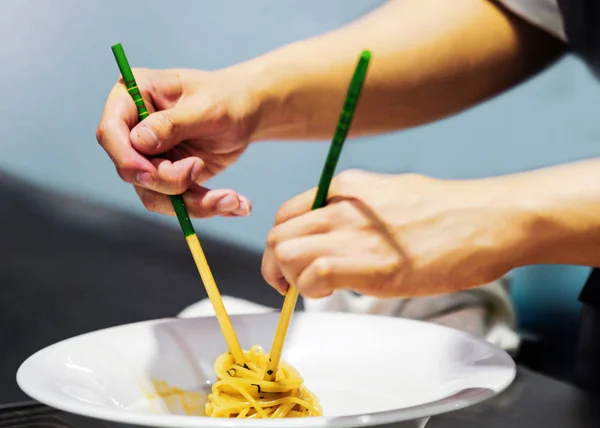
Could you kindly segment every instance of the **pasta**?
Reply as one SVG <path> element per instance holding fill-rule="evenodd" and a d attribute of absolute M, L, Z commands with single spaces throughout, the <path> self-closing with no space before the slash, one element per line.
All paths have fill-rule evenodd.
<path fill-rule="evenodd" d="M 264 381 L 264 376 L 269 358 L 268 354 L 259 346 L 254 346 L 248 351 L 243 351 L 247 362 L 242 366 L 235 363 L 230 353 L 225 353 L 218 357 L 214 365 L 214 371 L 218 378 L 212 387 L 212 392 L 208 397 L 205 408 L 206 416 L 226 418 L 281 418 L 315 416 L 322 416 L 322 409 L 317 397 L 303 385 L 303 381 L 298 372 L 290 365 L 282 361 L 279 365 L 275 381 Z"/>

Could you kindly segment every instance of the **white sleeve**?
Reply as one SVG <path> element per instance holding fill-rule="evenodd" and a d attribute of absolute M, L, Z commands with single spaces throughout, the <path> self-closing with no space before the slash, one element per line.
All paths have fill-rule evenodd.
<path fill-rule="evenodd" d="M 544 30 L 562 40 L 567 41 L 561 12 L 556 0 L 495 0 L 502 4 L 511 11 L 520 16 L 532 24 Z"/>

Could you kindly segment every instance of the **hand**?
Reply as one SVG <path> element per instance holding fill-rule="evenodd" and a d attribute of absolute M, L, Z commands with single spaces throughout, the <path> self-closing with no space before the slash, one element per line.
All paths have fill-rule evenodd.
<path fill-rule="evenodd" d="M 310 212 L 316 189 L 304 193 L 285 203 L 277 214 L 275 226 L 269 233 L 262 268 L 265 280 L 283 294 L 291 283 L 305 296 L 314 298 L 325 297 L 337 289 L 348 289 L 364 294 L 379 297 L 414 297 L 451 292 L 484 284 L 498 278 L 517 265 L 527 250 L 522 244 L 525 236 L 519 211 L 511 208 L 507 196 L 512 192 L 498 179 L 463 181 L 443 181 L 416 175 L 384 175 L 358 171 L 347 171 L 335 178 L 330 188 L 328 206 Z"/>
<path fill-rule="evenodd" d="M 138 125 L 137 110 L 121 79 L 117 82 L 109 96 L 97 132 L 97 140 L 111 158 L 123 180 L 134 185 L 136 192 L 149 210 L 174 215 L 173 209 L 167 195 L 184 193 L 183 197 L 190 215 L 196 217 L 205 217 L 215 215 L 237 216 L 250 214 L 251 206 L 249 200 L 230 189 L 210 190 L 201 186 L 205 181 L 214 176 L 233 163 L 246 149 L 257 121 L 257 108 L 247 87 L 228 70 L 209 72 L 193 70 L 158 70 L 136 69 L 134 73 L 150 115 Z"/>

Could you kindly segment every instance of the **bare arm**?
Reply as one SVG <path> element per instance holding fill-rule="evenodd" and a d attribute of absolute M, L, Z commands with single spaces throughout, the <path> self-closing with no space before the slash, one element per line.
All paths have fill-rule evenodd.
<path fill-rule="evenodd" d="M 567 264 L 600 267 L 600 198 L 600 158 L 507 176 L 488 179 L 493 183 L 502 186 L 506 203 L 520 213 L 520 223 L 521 239 L 517 241 L 518 247 L 512 249 L 513 253 L 520 252 L 518 265 L 541 264 Z"/>
<path fill-rule="evenodd" d="M 231 189 L 207 189 L 203 184 L 234 162 L 253 141 L 280 139 L 318 139 L 331 137 L 350 78 L 360 51 L 367 48 L 373 52 L 373 59 L 352 129 L 354 135 L 379 133 L 423 124 L 463 110 L 512 86 L 538 71 L 560 55 L 564 48 L 557 40 L 508 13 L 488 0 L 392 0 L 370 14 L 342 28 L 321 36 L 288 45 L 257 58 L 214 72 L 195 70 L 135 70 L 137 82 L 152 114 L 137 125 L 137 110 L 122 82 L 118 81 L 109 95 L 97 132 L 98 141 L 110 157 L 123 180 L 134 185 L 138 194 L 148 209 L 173 215 L 172 206 L 165 194 L 183 194 L 191 216 L 248 215 L 251 201 Z"/>
<path fill-rule="evenodd" d="M 332 133 L 354 65 L 361 50 L 368 49 L 373 52 L 373 59 L 363 95 L 353 126 L 354 135 L 378 133 L 419 125 L 456 113 L 515 85 L 543 68 L 560 55 L 564 48 L 562 43 L 487 0 L 393 0 L 368 15 L 342 28 L 321 36 L 292 44 L 231 68 L 253 78 L 260 88 L 261 121 L 251 140 L 310 138 L 328 138 Z"/>

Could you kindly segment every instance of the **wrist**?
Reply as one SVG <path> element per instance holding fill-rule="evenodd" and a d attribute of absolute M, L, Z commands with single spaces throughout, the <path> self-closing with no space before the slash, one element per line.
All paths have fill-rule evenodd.
<path fill-rule="evenodd" d="M 500 243 L 500 256 L 512 269 L 533 264 L 538 264 L 543 257 L 543 250 L 548 240 L 548 224 L 543 220 L 536 201 L 536 195 L 531 194 L 530 187 L 526 185 L 520 180 L 513 176 L 506 176 L 484 180 L 489 181 L 492 188 L 490 194 L 494 200 L 494 211 L 500 214 L 501 221 L 497 222 L 496 232 Z"/>
<path fill-rule="evenodd" d="M 476 229 L 472 229 L 472 239 L 478 249 L 477 252 L 505 272 L 512 269 L 533 263 L 538 251 L 538 247 L 535 241 L 531 239 L 532 231 L 536 228 L 537 220 L 537 213 L 523 202 L 518 184 L 509 176 L 461 181 L 455 182 L 460 186 L 455 194 L 459 199 L 465 195 L 468 209 L 474 209 L 473 224 L 478 225 Z"/>
<path fill-rule="evenodd" d="M 533 264 L 566 264 L 595 266 L 599 264 L 600 244 L 600 191 L 598 187 L 600 166 L 598 161 L 594 160 L 491 179 L 502 191 L 501 204 L 506 207 L 509 214 L 513 239 L 510 248 L 513 253 L 512 261 L 515 267 Z"/>
<path fill-rule="evenodd" d="M 291 138 L 302 136 L 305 128 L 305 117 L 291 107 L 289 100 L 291 96 L 295 65 L 290 61 L 284 59 L 290 55 L 283 55 L 276 51 L 233 66 L 224 71 L 232 74 L 232 78 L 243 82 L 246 89 L 246 109 L 252 117 L 253 126 L 249 138 L 250 142 L 256 142 L 281 138 Z M 293 46 L 281 48 L 284 53 Z"/>

